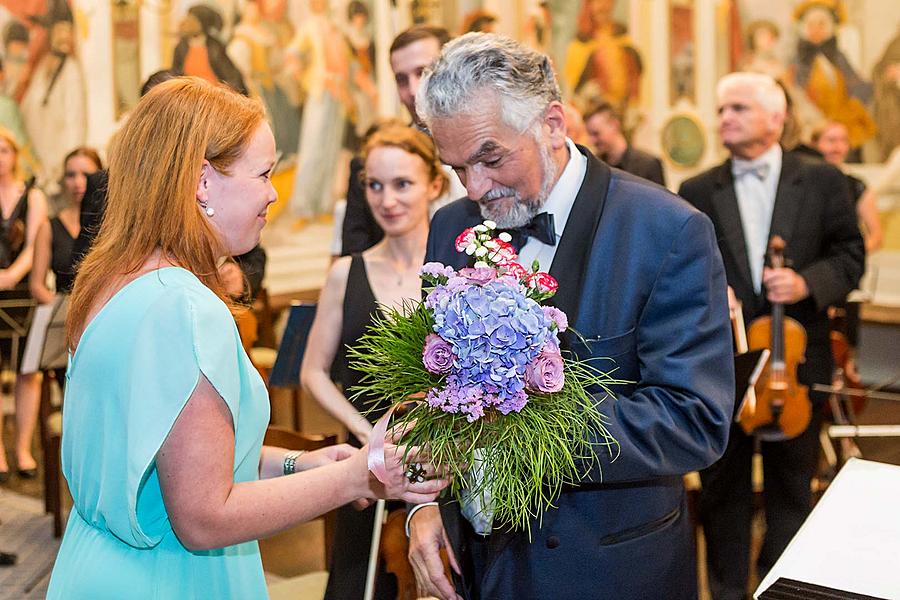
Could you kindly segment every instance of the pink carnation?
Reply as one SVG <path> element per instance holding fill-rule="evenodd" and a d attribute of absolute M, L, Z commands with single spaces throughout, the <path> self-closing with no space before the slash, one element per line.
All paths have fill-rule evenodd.
<path fill-rule="evenodd" d="M 558 308 L 551 306 L 543 306 L 542 308 L 544 315 L 552 321 L 557 327 L 560 332 L 564 332 L 568 327 L 568 322 L 566 314 Z"/>
<path fill-rule="evenodd" d="M 464 229 L 457 237 L 455 241 L 455 247 L 458 252 L 464 252 L 467 247 L 472 243 L 476 241 L 476 235 L 472 227 Z"/>
<path fill-rule="evenodd" d="M 544 350 L 531 363 L 526 366 L 525 376 L 526 386 L 529 390 L 545 393 L 551 393 L 560 391 L 564 384 L 564 368 L 562 356 L 558 353 Z"/>
<path fill-rule="evenodd" d="M 527 282 L 528 287 L 535 289 L 542 293 L 555 293 L 558 288 L 558 283 L 552 276 L 545 272 L 536 272 L 529 276 Z"/>
<path fill-rule="evenodd" d="M 497 244 L 497 248 L 491 251 L 490 257 L 492 261 L 499 265 L 505 266 L 517 260 L 518 256 L 512 245 L 499 239 L 492 240 Z"/>
<path fill-rule="evenodd" d="M 520 264 L 516 262 L 511 262 L 504 265 L 506 271 L 506 275 L 516 278 L 517 280 L 521 280 L 528 275 L 528 271 Z"/>
<path fill-rule="evenodd" d="M 437 374 L 449 373 L 453 364 L 453 357 L 451 345 L 437 334 L 429 334 L 426 338 L 423 350 L 423 363 L 425 367 L 429 372 Z"/>

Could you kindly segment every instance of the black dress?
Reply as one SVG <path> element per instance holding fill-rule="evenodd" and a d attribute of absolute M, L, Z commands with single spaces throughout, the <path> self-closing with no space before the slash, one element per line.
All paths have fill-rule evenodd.
<path fill-rule="evenodd" d="M 325 600 L 358 600 L 363 598 L 374 522 L 375 508 L 374 504 L 361 512 L 349 504 L 338 509 L 335 527 L 332 559 L 325 596 Z M 362 373 L 349 367 L 346 356 L 346 347 L 355 344 L 369 327 L 377 310 L 376 300 L 368 279 L 364 260 L 360 254 L 352 254 L 343 306 L 343 322 L 339 349 L 336 359 L 335 374 L 348 398 L 353 395 L 353 389 L 360 381 Z M 378 568 L 374 598 L 386 600 L 396 598 L 397 586 L 395 577 L 385 571 L 382 563 Z M 369 398 L 360 397 L 352 400 L 354 407 L 364 414 L 370 407 Z M 370 421 L 375 421 L 387 411 L 381 406 L 377 411 L 367 415 Z M 357 447 L 362 445 L 351 433 L 347 442 Z"/>
<path fill-rule="evenodd" d="M 75 276 L 73 247 L 76 238 L 72 236 L 59 217 L 54 217 L 50 221 L 52 236 L 51 259 L 50 267 L 55 276 L 56 284 L 56 292 L 61 293 L 67 293 L 71 292 Z"/>
<path fill-rule="evenodd" d="M 27 274 L 12 289 L 0 290 L 0 301 L 14 301 L 13 306 L 0 308 L 6 318 L 0 319 L 0 360 L 7 362 L 16 373 L 24 352 L 25 337 L 31 317 L 34 304 L 29 289 Z M 28 209 L 28 198 L 34 182 L 30 180 L 9 217 L 0 217 L 0 269 L 6 269 L 15 261 L 25 246 Z M 7 318 L 11 319 L 16 325 L 11 325 L 7 322 Z M 15 354 L 12 353 L 15 345 Z"/>

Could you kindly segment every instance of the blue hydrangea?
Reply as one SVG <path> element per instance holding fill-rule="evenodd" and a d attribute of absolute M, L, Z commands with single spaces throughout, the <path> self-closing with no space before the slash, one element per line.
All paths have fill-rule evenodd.
<path fill-rule="evenodd" d="M 528 401 L 525 386 L 525 369 L 538 355 L 551 337 L 555 337 L 553 323 L 539 304 L 526 296 L 526 290 L 514 280 L 500 278 L 481 285 L 451 276 L 446 285 L 437 285 L 426 300 L 426 305 L 433 313 L 434 331 L 452 346 L 454 358 L 453 368 L 443 389 L 434 388 L 427 395 L 428 405 L 448 412 L 465 414 L 470 422 L 483 416 L 485 408 L 494 407 L 503 414 L 520 411 Z"/>

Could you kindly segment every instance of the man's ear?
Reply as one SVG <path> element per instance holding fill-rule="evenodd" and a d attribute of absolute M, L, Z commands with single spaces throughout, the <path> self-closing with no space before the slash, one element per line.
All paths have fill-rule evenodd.
<path fill-rule="evenodd" d="M 546 108 L 544 119 L 544 123 L 549 129 L 551 143 L 553 150 L 558 150 L 566 145 L 567 128 L 563 106 L 560 101 L 552 101 Z"/>
<path fill-rule="evenodd" d="M 196 197 L 199 202 L 204 203 L 209 199 L 208 190 L 211 176 L 212 176 L 213 169 L 208 160 L 204 160 L 201 169 L 196 192 Z"/>

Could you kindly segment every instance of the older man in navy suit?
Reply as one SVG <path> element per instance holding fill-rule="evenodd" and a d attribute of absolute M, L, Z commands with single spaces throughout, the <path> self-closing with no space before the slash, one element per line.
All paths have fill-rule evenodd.
<path fill-rule="evenodd" d="M 536 260 L 560 282 L 554 304 L 565 311 L 579 334 L 564 341 L 579 356 L 614 359 L 617 377 L 635 382 L 615 389 L 616 395 L 597 402 L 621 448 L 615 461 L 599 446 L 599 466 L 580 486 L 566 489 L 553 508 L 534 521 L 531 533 L 496 529 L 480 536 L 454 504 L 414 507 L 409 516 L 410 556 L 421 590 L 441 598 L 615 598 L 619 599 L 696 598 L 695 562 L 681 475 L 711 465 L 725 449 L 733 409 L 734 379 L 724 270 L 710 219 L 664 189 L 606 165 L 567 138 L 560 93 L 548 58 L 509 39 L 489 34 L 469 34 L 447 45 L 420 88 L 416 109 L 435 137 L 443 161 L 455 169 L 470 196 L 439 210 L 433 218 L 426 259 L 461 267 L 468 258 L 454 251 L 454 239 L 463 229 L 489 217 L 524 241 L 519 254 L 523 265 Z M 442 567 L 439 549 L 449 550 L 453 584 Z"/>

